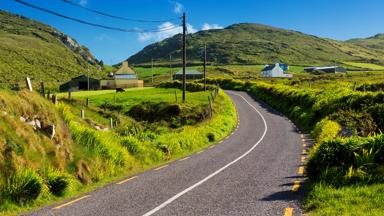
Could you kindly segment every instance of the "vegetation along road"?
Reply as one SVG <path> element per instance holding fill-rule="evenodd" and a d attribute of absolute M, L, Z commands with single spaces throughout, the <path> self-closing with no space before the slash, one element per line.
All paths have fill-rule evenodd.
<path fill-rule="evenodd" d="M 294 124 L 278 113 L 263 104 L 256 101 L 245 92 L 231 92 L 229 94 L 237 108 L 239 119 L 239 126 L 230 136 L 205 150 L 180 160 L 114 183 L 83 196 L 52 206 L 46 207 L 38 211 L 30 213 L 30 215 L 256 215 L 297 215 L 301 213 L 299 202 L 301 196 L 299 182 L 301 177 L 298 171 L 301 164 L 302 140 Z"/>

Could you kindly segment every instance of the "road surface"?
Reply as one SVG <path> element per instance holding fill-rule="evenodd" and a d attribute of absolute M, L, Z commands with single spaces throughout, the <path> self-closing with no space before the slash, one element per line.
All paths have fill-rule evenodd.
<path fill-rule="evenodd" d="M 107 216 L 116 215 L 228 215 L 301 215 L 300 201 L 301 196 L 300 183 L 302 179 L 302 167 L 303 139 L 293 124 L 288 119 L 252 98 L 248 93 L 227 91 L 237 108 L 239 119 L 239 125 L 232 135 L 213 146 L 188 157 L 169 164 L 111 184 L 80 197 L 51 206 L 45 207 L 28 215 L 103 215 Z"/>

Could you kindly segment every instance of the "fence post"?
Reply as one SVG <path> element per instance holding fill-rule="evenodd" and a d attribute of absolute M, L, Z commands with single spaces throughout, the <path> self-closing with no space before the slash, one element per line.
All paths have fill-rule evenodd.
<path fill-rule="evenodd" d="M 71 98 L 71 90 L 69 90 L 68 93 L 68 99 L 70 102 Z"/>
<path fill-rule="evenodd" d="M 110 127 L 112 130 L 114 125 L 113 124 L 113 118 L 110 118 Z"/>
<path fill-rule="evenodd" d="M 177 92 L 175 89 L 175 95 L 176 103 L 178 103 Z"/>
<path fill-rule="evenodd" d="M 213 114 L 212 101 L 210 97 L 211 96 L 208 96 L 209 104 L 209 110 L 210 118 L 212 118 Z"/>
<path fill-rule="evenodd" d="M 44 82 L 41 82 L 40 85 L 40 95 L 43 97 L 45 97 L 45 91 Z"/>
<path fill-rule="evenodd" d="M 48 90 L 47 95 L 47 99 L 50 100 L 50 95 L 51 97 L 50 93 L 50 90 Z"/>
<path fill-rule="evenodd" d="M 84 119 L 85 117 L 85 112 L 83 108 L 81 111 L 81 119 Z"/>
<path fill-rule="evenodd" d="M 363 87 L 363 91 L 366 92 L 366 84 L 364 84 Z"/>
<path fill-rule="evenodd" d="M 33 90 L 31 81 L 29 77 L 25 77 L 27 78 L 25 79 L 27 88 L 31 93 Z"/>
<path fill-rule="evenodd" d="M 90 106 L 89 105 L 89 98 L 86 98 L 86 107 Z"/>
<path fill-rule="evenodd" d="M 54 93 L 54 95 L 52 95 L 52 101 L 56 106 L 57 102 L 57 97 Z"/>
<path fill-rule="evenodd" d="M 212 92 L 210 93 L 211 95 L 212 100 L 215 100 L 214 94 Z"/>

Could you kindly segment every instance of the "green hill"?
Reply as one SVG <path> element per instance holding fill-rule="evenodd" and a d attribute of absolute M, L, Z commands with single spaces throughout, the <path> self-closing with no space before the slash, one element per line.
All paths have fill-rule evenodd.
<path fill-rule="evenodd" d="M 85 73 L 88 67 L 96 77 L 102 76 L 100 62 L 94 58 L 87 48 L 79 45 L 76 41 L 63 33 L 49 26 L 36 21 L 0 10 L 0 84 L 5 85 L 14 83 L 23 80 L 26 75 L 37 81 L 56 82 L 63 82 L 71 77 Z"/>
<path fill-rule="evenodd" d="M 208 53 L 208 61 L 217 63 L 228 64 L 263 64 L 281 61 L 289 64 L 302 65 L 323 64 L 349 61 L 366 62 L 380 64 L 384 64 L 384 51 L 370 49 L 350 43 L 317 37 L 301 33 L 296 31 L 286 30 L 268 26 L 255 24 L 235 24 L 224 29 L 203 31 L 188 35 L 188 61 L 192 62 L 201 60 L 204 41 L 207 45 Z M 168 61 L 170 54 L 176 59 L 181 59 L 181 34 L 172 37 L 146 47 L 141 51 L 128 59 L 129 63 L 140 64 L 151 62 L 151 58 L 163 61 Z"/>
<path fill-rule="evenodd" d="M 378 34 L 374 36 L 366 38 L 358 39 L 352 39 L 348 41 L 349 43 L 373 49 L 384 50 L 384 34 Z"/>

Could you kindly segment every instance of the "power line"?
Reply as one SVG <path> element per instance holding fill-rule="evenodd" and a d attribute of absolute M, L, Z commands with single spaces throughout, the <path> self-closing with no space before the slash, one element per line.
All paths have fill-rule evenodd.
<path fill-rule="evenodd" d="M 29 3 L 21 0 L 13 0 L 16 2 L 35 9 L 63 18 L 87 25 L 95 27 L 103 28 L 105 29 L 117 31 L 135 33 L 141 33 L 160 32 L 167 31 L 181 27 L 177 25 L 166 27 L 168 28 L 152 29 L 136 29 L 138 28 L 130 29 L 126 29 L 117 27 L 113 27 L 99 24 L 93 23 L 75 18 L 60 14 L 51 10 L 46 9 Z"/>
<path fill-rule="evenodd" d="M 181 18 L 179 17 L 170 19 L 162 20 L 151 20 L 137 19 L 129 18 L 113 15 L 103 12 L 92 9 L 89 8 L 77 3 L 73 2 L 69 0 L 61 0 L 64 2 L 75 6 L 101 15 L 112 18 L 126 21 L 137 22 L 156 23 L 161 23 L 169 21 L 179 20 Z"/>

